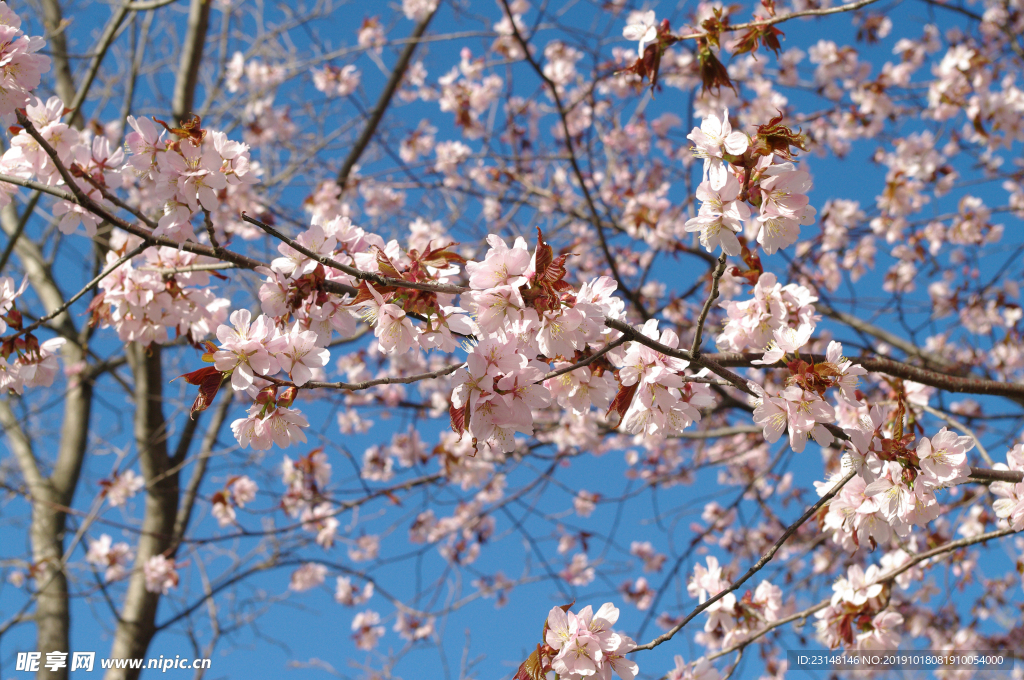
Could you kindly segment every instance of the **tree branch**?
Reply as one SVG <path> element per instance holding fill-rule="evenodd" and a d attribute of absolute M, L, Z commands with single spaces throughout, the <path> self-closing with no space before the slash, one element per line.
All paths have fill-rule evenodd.
<path fill-rule="evenodd" d="M 192 112 L 201 61 L 208 29 L 211 0 L 191 0 L 185 40 L 182 46 L 181 57 L 175 82 L 175 88 L 172 103 L 172 114 L 175 122 L 185 120 Z"/>
<path fill-rule="evenodd" d="M 336 181 L 343 191 L 346 189 L 350 173 L 361 157 L 373 137 L 403 78 L 420 39 L 426 30 L 441 4 L 439 0 L 436 8 L 414 28 L 409 41 L 401 53 L 389 78 L 363 130 L 342 165 Z"/>

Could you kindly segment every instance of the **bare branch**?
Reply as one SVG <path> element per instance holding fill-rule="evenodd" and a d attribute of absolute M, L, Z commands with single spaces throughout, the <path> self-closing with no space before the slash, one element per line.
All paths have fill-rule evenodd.
<path fill-rule="evenodd" d="M 172 104 L 172 114 L 176 122 L 186 119 L 193 109 L 195 93 L 209 22 L 209 17 L 212 0 L 191 0 L 185 39 L 181 49 L 181 57 L 175 82 L 175 87 Z"/>
<path fill-rule="evenodd" d="M 362 132 L 342 164 L 336 183 L 344 190 L 347 185 L 349 176 L 353 168 L 358 162 L 374 135 L 402 80 L 420 40 L 430 23 L 441 3 L 439 1 L 434 10 L 425 18 L 416 25 L 406 46 L 401 53 L 383 90 Z"/>
<path fill-rule="evenodd" d="M 772 26 L 795 18 L 811 16 L 823 16 L 857 10 L 874 3 L 878 0 L 857 0 L 859 1 L 829 8 L 820 8 L 803 10 L 762 20 L 730 25 L 723 28 L 723 32 L 732 32 L 742 30 Z M 680 40 L 701 38 L 706 37 L 706 33 L 691 33 L 678 36 Z"/>
<path fill-rule="evenodd" d="M 81 121 L 80 109 L 85 100 L 99 70 L 101 64 L 117 34 L 129 11 L 129 4 L 125 3 L 114 11 L 93 51 L 93 55 L 85 76 L 69 106 L 73 121 Z"/>

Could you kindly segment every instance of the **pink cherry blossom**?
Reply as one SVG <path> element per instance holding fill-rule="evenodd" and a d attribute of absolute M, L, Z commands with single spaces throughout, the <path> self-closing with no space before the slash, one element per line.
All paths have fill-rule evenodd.
<path fill-rule="evenodd" d="M 747 149 L 749 144 L 748 137 L 740 131 L 733 131 L 729 118 L 728 110 L 725 110 L 721 117 L 713 113 L 704 118 L 699 128 L 694 128 L 687 137 L 695 144 L 695 155 L 704 159 L 704 180 L 709 182 L 710 190 L 720 190 L 726 186 L 729 175 L 727 163 L 723 159 L 723 154 L 742 155 Z"/>
<path fill-rule="evenodd" d="M 716 189 L 711 181 L 706 181 L 698 187 L 697 196 L 702 202 L 698 215 L 686 222 L 685 227 L 686 231 L 693 232 L 699 231 L 701 243 L 709 253 L 720 246 L 724 252 L 730 255 L 739 255 L 741 251 L 735 232 L 741 231 L 743 223 L 750 218 L 750 209 L 745 203 L 738 200 L 740 189 L 739 182 L 730 175 L 722 179 L 721 185 Z"/>
<path fill-rule="evenodd" d="M 374 326 L 375 335 L 378 339 L 381 350 L 387 353 L 394 353 L 401 354 L 413 348 L 417 331 L 407 317 L 405 311 L 395 304 L 385 302 L 383 297 L 370 284 L 366 284 L 372 296 L 372 300 L 362 303 L 362 312 L 366 321 Z"/>
<path fill-rule="evenodd" d="M 283 335 L 278 338 L 281 349 L 277 349 L 276 356 L 282 370 L 286 371 L 297 386 L 305 385 L 313 376 L 313 372 L 326 366 L 330 359 L 330 354 L 329 350 L 317 347 L 317 335 L 310 331 L 300 331 L 294 328 L 288 333 Z"/>
<path fill-rule="evenodd" d="M 466 266 L 466 271 L 470 275 L 469 282 L 472 289 L 485 290 L 505 286 L 517 288 L 526 282 L 525 274 L 531 263 L 531 256 L 524 239 L 518 237 L 510 250 L 504 240 L 495 235 L 490 235 L 486 238 L 490 246 L 484 261 L 479 263 L 469 262 Z"/>
<path fill-rule="evenodd" d="M 291 576 L 289 585 L 289 589 L 298 592 L 302 592 L 321 585 L 324 581 L 327 571 L 326 566 L 316 563 L 306 563 L 294 571 Z"/>
<path fill-rule="evenodd" d="M 177 569 L 180 565 L 160 553 L 149 558 L 143 566 L 146 590 L 153 593 L 160 593 L 166 596 L 170 590 L 178 586 L 179 582 L 179 576 Z"/>
<path fill-rule="evenodd" d="M 134 555 L 127 542 L 112 543 L 112 538 L 107 534 L 102 534 L 98 540 L 89 542 L 89 547 L 86 557 L 86 561 L 104 569 L 104 580 L 109 583 L 123 578 L 127 573 L 127 566 Z"/>

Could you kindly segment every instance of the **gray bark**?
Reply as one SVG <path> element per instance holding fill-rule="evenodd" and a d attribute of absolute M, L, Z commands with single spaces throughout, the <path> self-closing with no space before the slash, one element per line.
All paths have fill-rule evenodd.
<path fill-rule="evenodd" d="M 163 379 L 160 347 L 155 345 L 149 348 L 134 343 L 127 348 L 128 360 L 134 375 L 135 387 L 134 433 L 140 464 L 146 483 L 145 515 L 137 548 L 137 555 L 110 656 L 114 658 L 143 658 L 156 631 L 155 620 L 161 594 L 147 591 L 143 567 L 151 557 L 162 554 L 173 560 L 173 536 L 179 496 L 179 472 L 172 468 L 168 454 L 166 422 L 163 411 Z M 105 680 L 132 680 L 140 675 L 139 669 L 108 669 Z"/>
<path fill-rule="evenodd" d="M 84 380 L 68 388 L 66 395 L 59 444 L 51 475 L 44 477 L 29 439 L 6 402 L 0 410 L 0 419 L 32 495 L 32 520 L 30 530 L 34 565 L 41 567 L 35 580 L 38 594 L 36 600 L 37 650 L 44 653 L 54 651 L 69 652 L 70 623 L 67 580 L 63 568 L 66 515 L 63 510 L 72 503 L 87 445 L 92 401 L 92 383 Z M 38 246 L 28 239 L 20 238 L 15 245 L 15 250 L 35 291 L 49 312 L 63 305 L 63 297 Z M 64 312 L 50 323 L 63 335 L 72 339 L 62 349 L 64 365 L 75 364 L 87 358 L 84 348 L 76 342 L 78 335 L 70 316 Z M 9 236 L 15 233 L 18 223 L 17 212 L 12 203 L 0 213 L 0 225 Z M 43 680 L 65 680 L 68 676 L 67 667 L 51 671 L 42 667 L 36 677 Z"/>

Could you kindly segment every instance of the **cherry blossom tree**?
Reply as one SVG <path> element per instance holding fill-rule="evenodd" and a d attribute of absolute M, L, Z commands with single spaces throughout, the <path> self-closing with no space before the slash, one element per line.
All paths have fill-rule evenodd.
<path fill-rule="evenodd" d="M 416 0 L 367 8 L 197 0 L 128 0 L 104 10 L 46 1 L 0 5 L 0 113 L 8 127 L 0 163 L 0 420 L 6 441 L 0 635 L 33 635 L 37 652 L 69 652 L 101 638 L 113 659 L 145 658 L 173 637 L 197 658 L 271 639 L 286 647 L 328 624 L 337 654 L 288 655 L 289 665 L 345 677 L 336 665 L 371 679 L 424 673 L 419 650 L 434 650 L 432 676 L 580 679 L 781 677 L 789 671 L 788 649 L 1006 651 L 1024 646 L 1024 413 L 1021 308 L 1024 110 L 1024 7 L 1008 0 L 895 4 L 763 1 L 751 7 L 702 1 L 683 10 L 640 3 Z M 67 664 L 41 665 L 37 678 L 67 679 Z M 321 619 L 280 624 L 298 609 L 319 608 Z M 139 668 L 109 668 L 107 679 L 138 678 Z"/>

